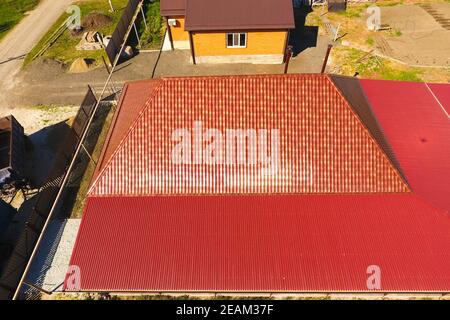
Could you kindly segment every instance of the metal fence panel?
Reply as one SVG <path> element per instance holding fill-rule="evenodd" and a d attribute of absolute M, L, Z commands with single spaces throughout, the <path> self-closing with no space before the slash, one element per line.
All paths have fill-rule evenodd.
<path fill-rule="evenodd" d="M 108 44 L 106 48 L 106 52 L 110 62 L 112 66 L 118 54 L 123 43 L 127 41 L 125 38 L 127 30 L 129 26 L 133 19 L 133 16 L 136 11 L 141 0 L 130 0 L 127 5 L 118 24 L 117 25 L 115 30 L 112 35 L 111 39 Z"/>
<path fill-rule="evenodd" d="M 82 103 L 73 123 L 72 129 L 67 134 L 63 144 L 56 157 L 46 183 L 42 187 L 39 193 L 35 198 L 35 202 L 25 228 L 22 232 L 7 263 L 6 264 L 0 277 L 0 300 L 12 299 L 30 257 L 44 226 L 61 185 L 62 180 L 69 164 L 76 150 L 81 137 L 98 100 L 90 87 Z"/>

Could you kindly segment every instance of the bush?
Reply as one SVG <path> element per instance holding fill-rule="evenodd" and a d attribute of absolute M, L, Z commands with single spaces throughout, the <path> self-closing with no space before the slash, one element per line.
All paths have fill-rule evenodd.
<path fill-rule="evenodd" d="M 160 4 L 159 0 L 154 2 L 146 2 L 144 5 L 144 10 L 147 22 L 147 28 L 145 28 L 145 24 L 142 20 L 140 27 L 141 33 L 141 42 L 143 47 L 158 47 L 162 44 L 163 32 L 162 34 L 163 27 L 162 18 L 160 15 Z"/>

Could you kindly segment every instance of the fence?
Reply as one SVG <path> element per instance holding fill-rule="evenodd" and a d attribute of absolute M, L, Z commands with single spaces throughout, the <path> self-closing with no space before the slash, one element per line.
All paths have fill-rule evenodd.
<path fill-rule="evenodd" d="M 71 128 L 67 134 L 55 160 L 47 181 L 42 187 L 39 193 L 36 197 L 31 213 L 25 225 L 24 229 L 20 235 L 9 259 L 4 268 L 0 278 L 0 300 L 11 299 L 14 294 L 40 235 L 43 230 L 45 224 L 62 183 L 63 177 L 71 160 L 84 133 L 87 129 L 87 125 L 90 118 L 98 101 L 90 87 L 89 87 Z"/>
<path fill-rule="evenodd" d="M 113 67 L 108 72 L 108 77 L 97 99 L 90 86 L 73 124 L 72 129 L 68 135 L 62 149 L 58 154 L 53 171 L 48 182 L 42 189 L 37 199 L 31 215 L 21 236 L 15 247 L 10 259 L 4 269 L 0 278 L 0 299 L 15 299 L 22 298 L 24 285 L 35 291 L 40 291 L 35 283 L 26 283 L 25 280 L 46 230 L 55 212 L 66 189 L 74 179 L 77 169 L 77 163 L 83 150 L 90 156 L 89 152 L 84 145 L 98 108 L 108 92 L 115 98 L 118 93 L 112 79 L 113 74 L 138 15 L 142 10 L 143 0 L 130 0 L 115 33 L 115 40 L 110 42 L 110 48 L 105 48 Z M 128 20 L 128 28 L 125 27 Z M 118 38 L 121 42 L 119 46 Z"/>
<path fill-rule="evenodd" d="M 132 27 L 137 16 L 136 12 L 142 7 L 143 0 L 130 0 L 127 5 L 115 30 L 105 50 L 112 66 L 121 48 L 122 44 L 126 41 L 128 37 L 127 33 L 128 29 Z"/>

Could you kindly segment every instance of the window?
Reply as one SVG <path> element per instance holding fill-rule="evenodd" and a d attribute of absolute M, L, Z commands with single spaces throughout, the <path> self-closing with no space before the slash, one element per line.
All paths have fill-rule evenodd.
<path fill-rule="evenodd" d="M 247 33 L 228 33 L 227 36 L 227 48 L 245 48 L 247 45 Z"/>

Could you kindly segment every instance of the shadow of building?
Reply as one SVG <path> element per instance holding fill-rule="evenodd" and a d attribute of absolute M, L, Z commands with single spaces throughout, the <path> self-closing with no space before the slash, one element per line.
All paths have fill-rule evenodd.
<path fill-rule="evenodd" d="M 312 8 L 309 6 L 302 6 L 298 8 L 294 8 L 295 26 L 296 26 L 294 30 L 291 30 L 289 38 L 289 43 L 293 48 L 293 56 L 296 56 L 308 48 L 317 46 L 318 31 L 319 27 L 317 26 L 306 26 L 306 19 L 308 14 L 312 12 Z"/>

